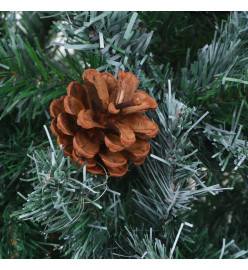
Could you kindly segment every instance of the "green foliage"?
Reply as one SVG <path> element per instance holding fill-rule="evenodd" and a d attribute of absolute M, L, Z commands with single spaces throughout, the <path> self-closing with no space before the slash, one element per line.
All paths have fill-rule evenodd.
<path fill-rule="evenodd" d="M 4 66 L 5 70 L 0 73 L 1 85 L 0 95 L 1 99 L 1 119 L 14 110 L 18 109 L 17 122 L 19 122 L 22 117 L 30 119 L 36 118 L 39 114 L 43 113 L 49 118 L 47 110 L 48 105 L 51 99 L 53 99 L 63 94 L 68 83 L 73 80 L 80 80 L 80 76 L 83 71 L 79 62 L 80 61 L 71 61 L 70 57 L 62 56 L 62 59 L 55 61 L 50 61 L 51 55 L 47 52 L 41 50 L 38 40 L 36 38 L 36 49 L 33 48 L 27 39 L 23 40 L 20 35 L 10 32 L 10 39 L 7 41 L 3 38 L 0 45 L 0 57 Z M 65 73 L 64 70 L 66 66 L 70 66 L 70 72 Z"/>
<path fill-rule="evenodd" d="M 31 223 L 23 222 L 15 218 L 10 217 L 14 210 L 16 206 L 16 204 L 12 202 L 6 206 L 2 214 L 0 221 L 1 226 L 0 229 L 0 236 L 2 240 L 0 244 L 0 259 L 13 258 L 22 258 L 24 259 L 28 258 L 32 259 L 37 258 L 48 258 L 49 250 L 49 244 L 45 242 L 39 231 L 37 224 Z M 51 246 L 55 246 L 55 244 L 51 244 Z"/>
<path fill-rule="evenodd" d="M 198 51 L 197 59 L 191 63 L 189 60 L 189 55 L 187 55 L 186 66 L 181 69 L 181 76 L 175 77 L 175 88 L 184 102 L 188 102 L 192 106 L 197 106 L 205 111 L 210 110 L 214 117 L 214 124 L 224 123 L 231 126 L 233 112 L 235 107 L 240 107 L 243 100 L 245 105 L 240 120 L 241 123 L 247 123 L 247 103 L 246 99 L 247 93 L 247 86 L 245 82 L 247 81 L 247 30 L 248 23 L 247 18 L 247 13 L 243 12 L 240 13 L 231 13 L 227 22 L 222 21 L 221 25 L 217 27 L 213 40 Z M 246 125 L 244 125 L 244 129 L 247 135 Z"/>
<path fill-rule="evenodd" d="M 83 12 L 68 12 L 59 14 L 59 21 L 54 23 L 62 33 L 67 43 L 52 42 L 55 45 L 61 46 L 67 49 L 73 49 L 79 51 L 79 55 L 85 55 L 85 51 L 93 55 L 98 55 L 103 61 L 99 64 L 93 62 L 92 68 L 96 68 L 100 71 L 106 70 L 111 72 L 115 71 L 115 76 L 120 68 L 124 70 L 126 68 L 138 75 L 147 57 L 145 53 L 151 39 L 153 32 L 147 33 L 146 29 L 140 29 L 139 27 L 138 12 L 96 12 L 94 11 L 90 12 L 87 11 Z"/>
<path fill-rule="evenodd" d="M 71 164 L 69 158 L 65 158 L 62 150 L 55 148 L 52 143 L 50 148 L 38 150 L 30 149 L 32 155 L 29 155 L 33 162 L 32 168 L 28 173 L 35 176 L 21 181 L 31 182 L 33 189 L 25 199 L 25 195 L 18 194 L 26 200 L 23 208 L 12 215 L 24 220 L 29 220 L 41 224 L 44 235 L 52 234 L 56 233 L 58 239 L 64 242 L 59 249 L 65 256 L 69 255 L 73 258 L 85 258 L 94 257 L 99 258 L 110 253 L 110 247 L 112 231 L 115 231 L 118 219 L 114 214 L 116 208 L 120 202 L 118 197 L 120 194 L 107 188 L 108 177 L 96 177 L 86 174 L 86 166 L 84 165 L 78 170 L 76 164 Z M 109 193 L 102 206 L 99 203 L 101 198 L 105 193 Z M 112 225 L 115 219 L 115 226 Z"/>
<path fill-rule="evenodd" d="M 141 177 L 143 181 L 142 187 L 134 192 L 136 196 L 135 201 L 137 205 L 137 215 L 144 218 L 150 225 L 157 230 L 161 231 L 160 236 L 168 245 L 173 243 L 178 224 L 187 220 L 187 213 L 193 212 L 192 203 L 197 197 L 205 195 L 208 193 L 214 195 L 222 190 L 219 185 L 207 186 L 203 183 L 207 181 L 205 172 L 200 169 L 204 166 L 197 156 L 197 151 L 189 139 L 188 135 L 205 115 L 203 116 L 192 125 L 192 119 L 195 119 L 195 110 L 188 108 L 180 102 L 178 102 L 169 90 L 169 94 L 166 96 L 165 105 L 160 105 L 161 109 L 157 109 L 157 116 L 154 120 L 159 123 L 160 129 L 158 135 L 152 142 L 152 153 L 140 171 Z"/>
<path fill-rule="evenodd" d="M 191 52 L 190 57 L 191 62 L 196 59 L 198 50 L 211 41 L 216 28 L 222 19 L 226 19 L 228 12 L 174 12 L 163 11 L 159 12 L 142 12 L 141 14 L 142 22 L 145 26 L 147 28 L 154 31 L 154 35 L 151 42 L 150 50 L 153 51 L 156 62 L 163 63 L 170 62 L 173 68 L 178 70 L 185 65 L 185 60 L 189 47 Z"/>
<path fill-rule="evenodd" d="M 2 129 L 0 135 L 0 208 L 0 258 L 164 258 L 246 258 L 248 249 L 247 234 L 247 143 L 247 35 L 248 13 L 242 12 L 220 13 L 212 12 L 0 12 L 0 121 Z M 85 165 L 79 168 L 63 155 L 63 150 L 52 145 L 53 138 L 47 138 L 42 126 L 50 125 L 49 106 L 52 100 L 65 94 L 70 81 L 81 81 L 81 75 L 86 68 L 96 68 L 100 71 L 107 71 L 116 76 L 119 69 L 133 72 L 140 80 L 139 87 L 155 98 L 159 104 L 159 109 L 148 115 L 159 125 L 160 131 L 156 138 L 151 140 L 151 154 L 142 166 L 129 166 L 129 172 L 122 178 L 95 176 L 86 173 Z"/>
<path fill-rule="evenodd" d="M 181 248 L 176 247 L 175 254 L 173 258 L 178 259 L 187 259 L 184 254 L 185 252 L 184 250 L 190 251 L 192 258 L 199 259 L 223 259 L 244 258 L 248 251 L 244 251 L 239 249 L 232 239 L 228 244 L 224 238 L 223 243 L 220 249 L 216 248 L 209 240 L 208 233 L 206 229 L 200 233 L 196 231 L 194 237 L 193 235 L 194 240 L 188 243 L 179 240 L 179 244 Z M 142 234 L 136 230 L 128 231 L 129 236 L 127 239 L 128 242 L 132 251 L 129 256 L 127 254 L 126 257 L 140 259 L 168 259 L 173 257 L 167 250 L 166 246 L 162 243 L 160 239 L 154 237 L 151 227 L 149 233 Z M 204 249 L 202 244 L 204 241 Z"/>

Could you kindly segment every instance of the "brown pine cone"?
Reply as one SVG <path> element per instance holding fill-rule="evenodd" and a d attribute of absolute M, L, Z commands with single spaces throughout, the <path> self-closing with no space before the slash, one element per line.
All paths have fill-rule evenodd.
<path fill-rule="evenodd" d="M 105 72 L 101 73 L 94 69 L 87 69 L 82 75 L 85 85 L 75 82 L 71 82 L 67 89 L 67 95 L 53 101 L 50 106 L 50 114 L 54 119 L 51 124 L 52 133 L 56 136 L 58 145 L 63 145 L 65 155 L 70 156 L 72 162 L 80 161 L 77 163 L 80 167 L 86 160 L 86 165 L 87 171 L 93 174 L 105 174 L 103 167 L 113 176 L 122 176 L 127 173 L 128 168 L 127 161 L 129 160 L 138 165 L 142 164 L 150 150 L 150 143 L 144 140 L 157 136 L 158 128 L 157 124 L 150 120 L 143 112 L 157 108 L 157 102 L 142 90 L 135 90 L 139 81 L 133 73 L 120 71 L 118 73 L 118 81 L 109 73 Z"/>

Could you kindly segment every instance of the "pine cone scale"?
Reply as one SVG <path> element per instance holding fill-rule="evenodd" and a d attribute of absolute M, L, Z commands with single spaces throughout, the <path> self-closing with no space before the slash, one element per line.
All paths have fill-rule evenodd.
<path fill-rule="evenodd" d="M 109 103 L 109 94 L 107 86 L 104 80 L 101 76 L 100 74 L 101 73 L 96 70 L 89 69 L 84 72 L 83 77 L 84 80 L 88 89 L 88 93 L 90 101 L 92 105 L 92 109 L 97 112 L 97 111 L 104 112 L 106 111 Z"/>
<path fill-rule="evenodd" d="M 83 110 L 78 114 L 78 118 L 77 123 L 82 127 L 86 129 L 97 128 L 95 127 L 101 128 L 105 128 L 105 126 L 101 125 L 99 122 L 95 121 L 96 117 L 96 115 L 94 111 L 90 109 L 88 110 Z"/>
<path fill-rule="evenodd" d="M 57 137 L 60 135 L 62 135 L 62 133 L 58 127 L 57 126 L 57 118 L 54 118 L 51 124 L 51 130 L 53 134 Z"/>
<path fill-rule="evenodd" d="M 134 94 L 134 99 L 138 100 L 140 104 L 141 105 L 130 106 L 126 108 L 123 108 L 122 113 L 124 115 L 136 113 L 141 113 L 149 109 L 155 109 L 157 108 L 157 104 L 154 99 L 149 96 L 148 94 L 141 90 L 136 90 L 136 91 Z"/>
<path fill-rule="evenodd" d="M 55 118 L 56 117 L 60 114 L 60 113 L 65 112 L 64 105 L 63 101 L 64 101 L 65 96 L 63 96 L 59 99 L 57 99 L 52 102 L 50 106 L 50 115 Z"/>
<path fill-rule="evenodd" d="M 81 167 L 84 163 L 85 161 L 86 163 L 86 167 L 89 168 L 96 166 L 96 159 L 94 158 L 85 158 L 81 156 L 77 153 L 76 152 L 74 149 L 72 152 L 73 161 L 74 160 L 75 162 L 78 161 L 78 163 Z"/>
<path fill-rule="evenodd" d="M 120 136 L 120 139 L 123 145 L 126 146 L 134 143 L 136 139 L 134 131 L 127 125 L 117 122 L 114 125 L 116 128 Z"/>
<path fill-rule="evenodd" d="M 126 174 L 128 170 L 128 167 L 127 162 L 125 165 L 113 168 L 114 167 L 108 167 L 108 170 L 111 175 L 116 177 L 120 177 Z"/>
<path fill-rule="evenodd" d="M 87 171 L 93 174 L 97 174 L 104 175 L 105 173 L 105 172 L 102 167 L 98 164 L 97 164 L 93 167 L 89 167 L 88 166 Z M 87 168 L 87 165 L 86 166 Z"/>
<path fill-rule="evenodd" d="M 112 152 L 109 150 L 105 151 L 107 152 L 100 152 L 99 154 L 101 158 L 105 165 L 109 167 L 114 168 L 118 167 L 123 166 L 127 163 L 127 159 L 119 152 Z"/>
<path fill-rule="evenodd" d="M 149 142 L 137 138 L 135 143 L 127 147 L 126 148 L 127 151 L 132 153 L 135 157 L 139 158 L 144 157 L 149 153 L 150 149 L 150 143 L 147 143 Z"/>
<path fill-rule="evenodd" d="M 79 100 L 81 102 L 82 102 L 85 108 L 86 109 L 90 109 L 91 107 L 87 90 L 84 86 L 77 82 L 71 82 L 67 88 L 67 92 L 68 96 L 72 96 Z"/>
<path fill-rule="evenodd" d="M 128 101 L 132 98 L 137 85 L 139 81 L 132 73 L 128 72 L 119 71 L 118 74 L 118 82 L 117 89 L 116 93 L 115 104 L 119 104 L 124 103 Z"/>
<path fill-rule="evenodd" d="M 115 93 L 118 82 L 117 81 L 112 74 L 106 72 L 102 72 L 104 73 L 101 73 L 101 76 L 105 82 L 107 86 L 109 94 L 109 101 L 110 103 L 114 101 Z"/>
<path fill-rule="evenodd" d="M 73 136 L 70 136 L 62 134 L 57 137 L 57 142 L 59 146 L 61 145 L 65 147 L 69 146 L 73 144 Z"/>
<path fill-rule="evenodd" d="M 62 132 L 63 133 L 70 136 L 74 136 L 79 127 L 78 126 L 76 123 L 76 119 L 74 117 L 67 113 L 60 113 L 57 118 L 57 126 Z"/>
<path fill-rule="evenodd" d="M 77 132 L 73 139 L 73 145 L 75 150 L 81 155 L 86 158 L 92 158 L 96 155 L 95 154 L 99 152 L 100 148 L 100 143 L 95 139 L 96 140 L 91 140 L 91 137 L 89 133 L 86 131 L 81 130 Z"/>
<path fill-rule="evenodd" d="M 114 152 L 118 151 L 122 151 L 124 148 L 124 146 L 121 141 L 119 136 L 115 134 L 107 134 L 104 139 L 105 141 L 106 146 L 108 147 L 110 151 Z"/>
<path fill-rule="evenodd" d="M 135 132 L 136 136 L 138 134 L 142 136 L 147 139 L 150 138 L 154 137 L 157 134 L 158 130 L 158 125 L 154 122 L 149 119 L 146 115 L 127 115 L 121 119 L 121 123 L 126 125 Z"/>
<path fill-rule="evenodd" d="M 78 99 L 73 96 L 69 95 L 70 96 L 66 96 L 64 100 L 64 107 L 66 112 L 70 114 L 75 115 L 77 116 L 81 110 L 85 110 L 85 108 L 82 102 Z"/>

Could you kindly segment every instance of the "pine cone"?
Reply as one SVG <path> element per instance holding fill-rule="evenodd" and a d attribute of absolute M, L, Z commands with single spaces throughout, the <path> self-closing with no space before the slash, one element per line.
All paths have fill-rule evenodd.
<path fill-rule="evenodd" d="M 141 113 L 157 108 L 157 102 L 142 90 L 135 90 L 139 81 L 133 73 L 120 71 L 118 73 L 118 81 L 109 73 L 105 72 L 101 73 L 93 69 L 87 69 L 82 75 L 85 85 L 75 82 L 71 82 L 67 89 L 67 95 L 53 101 L 50 106 L 50 114 L 54 119 L 51 124 L 52 133 L 57 137 L 57 144 L 65 147 L 64 154 L 71 157 L 72 163 L 77 161 L 80 167 L 86 160 L 86 165 L 87 171 L 93 174 L 105 174 L 103 167 L 113 176 L 122 176 L 127 173 L 128 168 L 127 161 L 131 161 L 137 165 L 142 164 L 150 150 L 150 143 L 144 140 L 155 137 L 158 131 L 158 126 L 146 116 Z"/>

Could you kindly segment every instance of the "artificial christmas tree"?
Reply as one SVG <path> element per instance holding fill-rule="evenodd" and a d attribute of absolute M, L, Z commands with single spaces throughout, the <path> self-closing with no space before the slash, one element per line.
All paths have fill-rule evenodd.
<path fill-rule="evenodd" d="M 0 258 L 110 258 L 247 258 L 248 245 L 247 236 L 247 162 L 248 156 L 247 135 L 247 40 L 248 12 L 119 12 L 119 11 L 66 12 L 1 12 L 0 17 L 0 119 L 1 123 L 0 144 Z M 136 127 L 141 118 L 149 123 L 141 132 Z"/>

